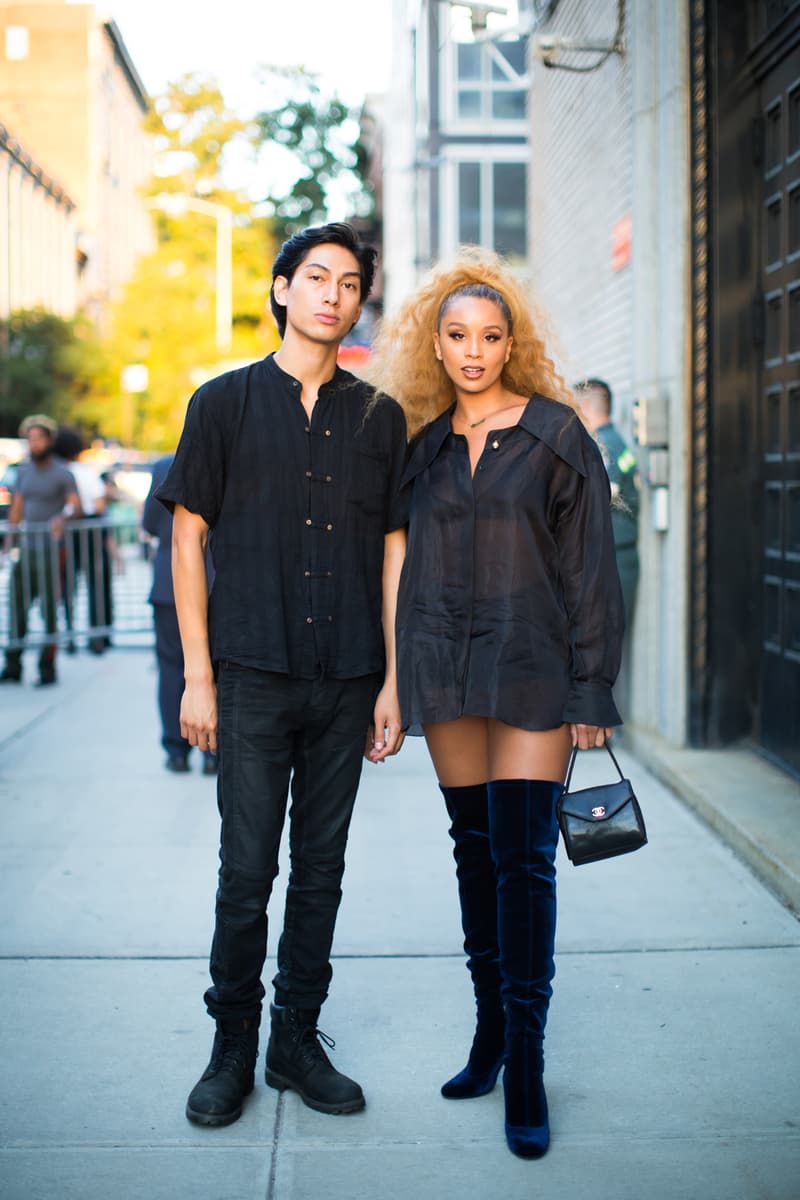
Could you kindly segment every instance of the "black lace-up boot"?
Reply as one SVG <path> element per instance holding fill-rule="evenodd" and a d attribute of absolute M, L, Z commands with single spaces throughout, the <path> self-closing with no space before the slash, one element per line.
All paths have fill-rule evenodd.
<path fill-rule="evenodd" d="M 334 1068 L 323 1048 L 321 1041 L 331 1048 L 335 1047 L 335 1042 L 316 1027 L 320 1010 L 305 1010 L 289 1007 L 271 1007 L 271 1033 L 266 1056 L 266 1083 L 280 1090 L 291 1088 L 298 1093 L 306 1105 L 318 1111 L 330 1114 L 342 1114 L 357 1111 L 366 1107 L 361 1086 Z"/>
<path fill-rule="evenodd" d="M 210 1062 L 187 1100 L 186 1117 L 194 1123 L 212 1126 L 223 1126 L 235 1121 L 241 1116 L 243 1100 L 253 1090 L 255 1067 L 258 1051 L 258 1036 L 260 1015 L 242 1020 L 218 1020 Z"/>

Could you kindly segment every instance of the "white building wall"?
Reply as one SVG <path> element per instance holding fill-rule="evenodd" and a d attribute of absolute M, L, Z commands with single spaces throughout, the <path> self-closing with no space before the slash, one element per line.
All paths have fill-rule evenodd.
<path fill-rule="evenodd" d="M 616 223 L 632 212 L 633 196 L 631 65 L 629 59 L 614 56 L 592 74 L 573 74 L 549 69 L 532 59 L 531 194 L 530 256 L 533 284 L 551 314 L 561 343 L 561 361 L 569 383 L 587 375 L 603 376 L 613 388 L 623 426 L 627 425 L 631 402 L 633 273 L 630 264 L 616 271 L 612 267 L 612 232 Z M 552 28 L 564 36 L 596 40 L 600 36 L 612 37 L 616 23 L 616 0 L 595 0 L 591 5 L 567 0 L 559 6 Z M 582 56 L 567 61 L 584 63 L 597 56 Z"/>
<path fill-rule="evenodd" d="M 632 666 L 627 719 L 679 745 L 686 741 L 688 673 L 689 375 L 689 250 L 688 21 L 685 0 L 627 0 L 624 59 L 614 54 L 595 73 L 575 74 L 534 66 L 531 102 L 531 258 L 534 283 L 553 316 L 562 344 L 561 361 L 570 382 L 587 373 L 605 377 L 615 391 L 617 421 L 625 435 L 631 436 L 631 408 L 634 398 L 667 407 L 668 491 L 660 494 L 644 482 L 640 530 L 641 580 L 632 629 Z M 594 42 L 613 39 L 617 17 L 617 0 L 562 0 L 546 32 Z M 627 213 L 632 217 L 631 263 L 617 272 L 612 269 L 612 230 Z M 644 477 L 648 470 L 647 450 L 636 451 Z M 562 57 L 563 62 L 587 64 L 592 55 Z M 661 523 L 656 507 L 665 501 L 667 518 Z"/>
<path fill-rule="evenodd" d="M 391 85 L 383 116 L 384 175 L 383 180 L 384 220 L 383 266 L 384 270 L 384 305 L 387 312 L 392 311 L 415 287 L 417 280 L 416 258 L 417 250 L 417 174 L 415 170 L 416 117 L 414 35 L 419 0 L 393 0 L 393 25 Z"/>
<path fill-rule="evenodd" d="M 0 125 L 0 319 L 6 318 L 15 311 L 39 306 L 65 317 L 73 316 L 76 307 L 77 273 L 75 258 L 74 206 L 58 185 L 51 181 L 16 141 Z"/>
<path fill-rule="evenodd" d="M 666 530 L 656 530 L 656 506 L 660 499 L 652 488 L 644 487 L 640 539 L 642 574 L 633 641 L 633 697 L 635 722 L 679 746 L 687 741 L 690 571 L 689 565 L 691 406 L 690 377 L 690 164 L 689 141 L 689 38 L 687 5 L 681 0 L 633 0 L 631 7 L 631 52 L 634 69 L 634 239 L 639 229 L 640 253 L 634 248 L 633 389 L 637 396 L 666 407 L 669 456 Z"/>

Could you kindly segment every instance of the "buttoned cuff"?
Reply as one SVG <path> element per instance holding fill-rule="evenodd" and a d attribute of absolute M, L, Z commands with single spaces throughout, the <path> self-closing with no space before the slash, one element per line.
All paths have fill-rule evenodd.
<path fill-rule="evenodd" d="M 565 723 L 593 725 L 604 727 L 618 726 L 623 723 L 615 704 L 611 688 L 605 684 L 595 681 L 572 680 L 564 710 L 563 719 Z"/>

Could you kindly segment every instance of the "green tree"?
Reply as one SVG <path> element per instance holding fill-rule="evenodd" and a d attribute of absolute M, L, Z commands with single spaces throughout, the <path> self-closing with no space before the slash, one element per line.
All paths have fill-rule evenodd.
<path fill-rule="evenodd" d="M 276 144 L 290 152 L 297 161 L 299 173 L 287 193 L 265 198 L 272 213 L 275 235 L 281 240 L 307 225 L 327 220 L 331 186 L 338 181 L 348 187 L 352 215 L 369 216 L 372 210 L 371 190 L 366 174 L 366 156 L 354 114 L 336 95 L 328 96 L 323 93 L 314 75 L 301 68 L 263 67 L 260 78 L 265 86 L 280 89 L 282 98 L 279 104 L 256 114 L 254 140 L 257 148 Z"/>
<path fill-rule="evenodd" d="M 226 186 L 224 176 L 226 158 L 238 143 L 243 154 L 249 152 L 252 128 L 228 109 L 217 85 L 206 76 L 190 75 L 170 84 L 163 96 L 156 98 L 150 124 L 159 148 L 158 171 L 149 189 L 158 245 L 144 257 L 113 314 L 112 344 L 115 369 L 120 379 L 125 366 L 136 363 L 147 367 L 147 389 L 131 396 L 120 389 L 115 417 L 115 434 L 144 448 L 172 448 L 177 441 L 189 396 L 201 381 L 227 368 L 262 356 L 277 345 L 277 336 L 267 313 L 271 261 L 274 247 L 269 220 L 249 197 Z M 214 218 L 191 210 L 180 214 L 165 208 L 161 198 L 165 193 L 199 198 L 226 206 L 233 216 L 233 344 L 229 357 L 221 361 L 216 342 L 216 226 Z"/>
<path fill-rule="evenodd" d="M 227 106 L 219 86 L 212 77 L 199 73 L 187 73 L 167 85 L 165 92 L 154 99 L 144 127 L 155 136 L 159 158 L 159 168 L 154 190 L 206 195 L 219 190 L 225 158 L 237 140 L 244 140 L 249 128 L 246 122 Z"/>
<path fill-rule="evenodd" d="M 68 320 L 41 308 L 14 312 L 9 319 L 0 323 L 0 436 L 15 436 L 20 422 L 27 415 L 34 412 L 44 412 L 61 422 L 79 425 L 90 436 L 101 427 L 108 404 L 111 387 L 110 365 L 107 355 L 93 327 L 82 315 Z"/>

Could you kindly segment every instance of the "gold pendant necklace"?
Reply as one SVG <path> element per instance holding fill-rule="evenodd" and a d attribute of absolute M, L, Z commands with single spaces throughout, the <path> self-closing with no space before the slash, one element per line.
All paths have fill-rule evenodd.
<path fill-rule="evenodd" d="M 507 405 L 488 414 L 478 420 L 470 423 L 467 418 L 459 415 L 459 419 L 463 421 L 467 425 L 469 429 L 475 429 L 492 417 L 506 411 L 515 405 Z"/>

